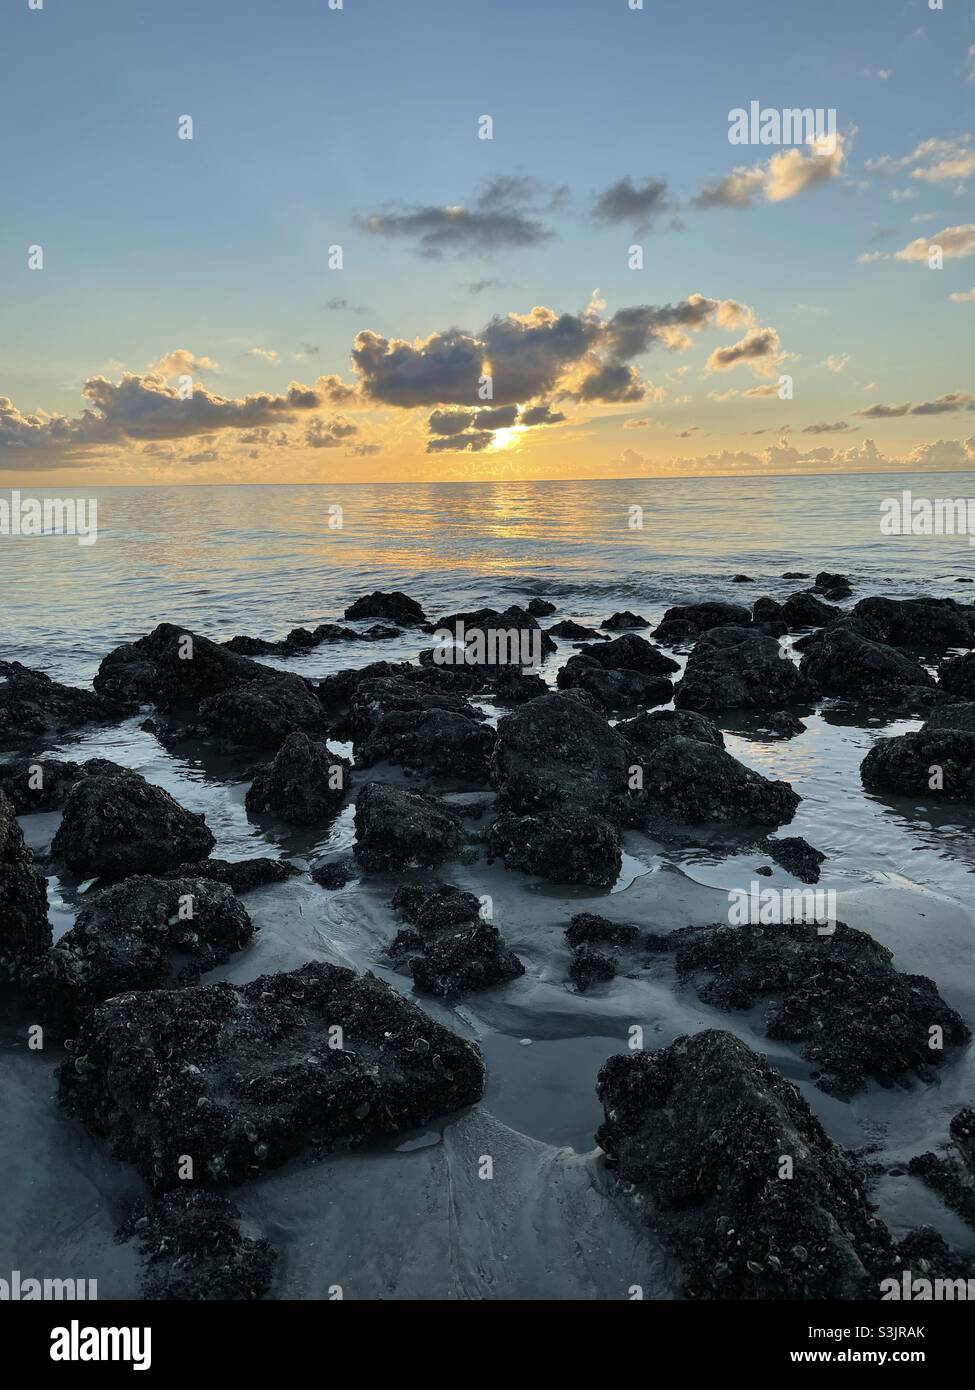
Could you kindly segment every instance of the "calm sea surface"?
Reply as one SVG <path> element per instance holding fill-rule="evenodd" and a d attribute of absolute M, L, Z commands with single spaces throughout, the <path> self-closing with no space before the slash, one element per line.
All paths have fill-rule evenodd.
<path fill-rule="evenodd" d="M 865 592 L 966 594 L 957 577 L 975 577 L 975 554 L 965 537 L 884 537 L 880 531 L 880 502 L 906 488 L 919 497 L 975 495 L 975 477 L 958 474 L 522 483 L 133 488 L 98 488 L 98 542 L 87 548 L 69 537 L 0 538 L 0 585 L 4 598 L 0 632 L 1 656 L 39 665 L 64 679 L 86 682 L 109 647 L 168 619 L 219 639 L 241 632 L 276 638 L 294 626 L 338 616 L 348 601 L 375 588 L 402 588 L 419 599 L 431 615 L 465 606 L 543 594 L 560 601 L 560 615 L 603 614 L 638 604 L 649 618 L 674 601 L 787 591 L 795 587 L 779 578 L 784 570 L 840 569 L 854 578 L 858 596 Z M 88 495 L 82 487 L 33 490 L 21 483 L 23 495 Z M 740 570 L 757 580 L 752 588 L 727 585 Z M 348 653 L 335 650 L 322 656 L 347 663 Z M 335 506 L 341 508 L 341 530 L 330 526 Z"/>

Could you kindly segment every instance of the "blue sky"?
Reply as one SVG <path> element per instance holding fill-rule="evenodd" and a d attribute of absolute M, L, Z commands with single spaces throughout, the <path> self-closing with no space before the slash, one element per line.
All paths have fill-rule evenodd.
<path fill-rule="evenodd" d="M 647 0 L 642 12 L 619 0 L 350 0 L 337 12 L 324 0 L 43 0 L 5 0 L 0 27 L 6 69 L 0 101 L 4 186 L 0 239 L 0 390 L 18 416 L 0 442 L 0 468 L 50 478 L 81 469 L 102 481 L 338 477 L 470 476 L 473 469 L 542 475 L 690 471 L 757 450 L 756 431 L 844 424 L 846 436 L 805 441 L 843 451 L 873 436 L 884 459 L 908 461 L 925 441 L 964 441 L 975 425 L 964 409 L 867 421 L 855 413 L 871 403 L 928 403 L 970 391 L 975 302 L 951 299 L 975 286 L 975 258 L 961 253 L 936 272 L 895 255 L 915 239 L 975 222 L 965 138 L 975 127 L 975 0 L 931 10 L 926 0 L 831 0 L 809 5 L 758 0 Z M 359 331 L 415 342 L 460 326 L 476 336 L 491 317 L 543 307 L 580 315 L 598 288 L 603 320 L 625 306 L 679 304 L 695 293 L 748 306 L 753 326 L 773 326 L 796 393 L 791 402 L 741 398 L 755 380 L 746 369 L 708 374 L 708 354 L 745 333 L 700 334 L 686 350 L 653 349 L 633 364 L 653 389 L 644 402 L 558 400 L 561 423 L 510 434 L 485 451 L 425 451 L 427 410 L 379 398 L 321 402 L 326 437 L 338 403 L 366 451 L 305 446 L 308 417 L 283 412 L 274 454 L 228 429 L 129 436 L 125 425 L 68 442 L 18 422 L 39 412 L 78 419 L 86 379 L 144 373 L 178 348 L 215 365 L 198 373 L 208 391 L 234 401 L 334 374 L 356 385 L 349 354 Z M 728 112 L 757 99 L 765 107 L 835 107 L 846 156 L 836 176 L 781 201 L 700 210 L 692 200 L 739 165 L 758 166 L 778 151 L 729 145 Z M 539 244 L 467 247 L 436 260 L 419 256 L 416 237 L 370 234 L 365 218 L 471 205 L 490 180 L 513 175 L 536 181 L 526 217 L 549 233 Z M 665 181 L 664 207 L 648 231 L 592 218 L 595 199 L 622 178 Z M 952 148 L 883 173 L 867 164 L 902 162 L 927 140 Z M 627 269 L 626 248 L 639 241 L 646 251 L 643 271 Z M 960 158 L 961 177 L 929 177 L 941 160 Z M 43 272 L 26 270 L 27 246 L 44 246 Z M 327 247 L 342 244 L 344 269 L 327 270 Z M 494 140 L 477 139 L 477 118 L 493 117 Z M 193 141 L 177 139 L 178 117 L 193 117 Z"/>

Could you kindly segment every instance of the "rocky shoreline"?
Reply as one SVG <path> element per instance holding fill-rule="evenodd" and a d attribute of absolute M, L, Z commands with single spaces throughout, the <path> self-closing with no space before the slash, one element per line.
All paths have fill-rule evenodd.
<path fill-rule="evenodd" d="M 921 718 L 921 729 L 877 741 L 860 768 L 867 792 L 970 803 L 975 770 L 975 608 L 950 600 L 865 598 L 843 609 L 852 588 L 844 576 L 821 571 L 810 589 L 785 598 L 672 606 L 657 626 L 627 610 L 581 625 L 544 600 L 431 618 L 405 593 L 374 593 L 348 606 L 343 621 L 372 624 L 362 632 L 332 621 L 273 640 L 240 635 L 222 644 L 167 623 L 106 655 L 89 692 L 62 685 L 14 661 L 0 663 L 0 1005 L 60 1052 L 58 1090 L 63 1114 L 140 1175 L 147 1193 L 122 1234 L 141 1243 L 145 1297 L 252 1298 L 274 1292 L 274 1251 L 265 1234 L 243 1234 L 235 1199 L 281 1164 L 366 1147 L 461 1114 L 480 1101 L 490 1070 L 479 1044 L 425 1004 L 532 985 L 533 955 L 493 921 L 493 902 L 452 882 L 459 867 L 480 864 L 569 891 L 609 890 L 619 881 L 630 836 L 670 839 L 731 830 L 802 883 L 816 883 L 825 857 L 800 837 L 783 834 L 801 801 L 793 786 L 750 769 L 726 749 L 724 733 L 743 717 L 795 738 L 824 703 L 863 723 Z M 666 969 L 710 1011 L 711 1026 L 657 1048 L 645 1042 L 591 1075 L 606 1116 L 596 1140 L 649 1227 L 677 1259 L 687 1298 L 862 1298 L 903 1267 L 951 1278 L 975 1263 L 927 1227 L 894 1237 L 872 1204 L 870 1156 L 835 1144 L 787 1076 L 715 1020 L 763 1009 L 758 1036 L 794 1050 L 823 1094 L 847 1098 L 872 1087 L 932 1086 L 965 1055 L 972 1024 L 925 975 L 906 973 L 858 922 L 675 925 L 566 913 L 564 990 L 587 995 Z M 351 853 L 303 865 L 283 859 L 216 860 L 213 828 L 164 789 L 103 757 L 75 762 L 47 751 L 92 729 L 134 719 L 166 749 L 201 740 L 248 765 L 247 815 L 323 832 L 348 813 L 355 828 Z M 383 968 L 412 982 L 416 1005 L 381 978 L 320 958 L 239 984 L 206 976 L 254 949 L 256 923 L 242 897 L 302 879 L 324 894 L 360 879 L 380 887 L 400 925 L 383 952 Z M 969 1109 L 960 1107 L 949 1128 L 955 1155 L 915 1154 L 912 1171 L 969 1225 L 975 1204 Z M 417 660 L 351 665 L 321 680 L 263 665 L 257 656 L 296 657 L 328 642 L 347 650 L 404 629 L 418 637 Z M 75 924 L 54 941 L 44 874 L 52 870 L 85 884 Z M 17 817 L 60 816 L 48 851 L 32 855 Z M 483 660 L 497 633 L 518 632 L 517 661 Z M 469 643 L 452 661 L 435 642 L 447 630 Z M 569 644 L 554 681 L 547 663 Z"/>

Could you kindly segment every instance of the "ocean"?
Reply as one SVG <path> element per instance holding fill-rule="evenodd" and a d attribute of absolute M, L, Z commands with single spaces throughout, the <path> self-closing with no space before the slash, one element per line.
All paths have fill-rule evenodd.
<path fill-rule="evenodd" d="M 240 633 L 275 640 L 296 626 L 341 619 L 346 605 L 375 589 L 403 589 L 432 615 L 547 597 L 563 617 L 593 624 L 626 607 L 656 623 L 672 603 L 782 597 L 812 582 L 784 580 L 784 571 L 839 571 L 849 576 L 854 597 L 932 595 L 972 602 L 973 552 L 966 536 L 883 535 L 880 523 L 886 497 L 965 497 L 974 491 L 971 475 L 949 474 L 332 486 L 97 488 L 98 543 L 81 547 L 72 536 L 0 537 L 0 660 L 18 660 L 71 684 L 88 684 L 106 652 L 167 620 L 219 641 Z M 627 834 L 622 875 L 611 890 L 563 888 L 484 863 L 448 865 L 441 876 L 494 901 L 496 925 L 527 967 L 523 979 L 449 1005 L 420 996 L 421 1007 L 481 1045 L 489 1076 L 484 1101 L 472 1113 L 354 1156 L 288 1164 L 233 1196 L 281 1252 L 274 1296 L 321 1299 L 334 1284 L 359 1298 L 621 1298 L 636 1283 L 652 1298 L 679 1297 L 679 1271 L 627 1208 L 592 1143 L 602 1113 L 593 1090 L 598 1069 L 639 1023 L 652 1047 L 705 1027 L 731 1028 L 793 1079 L 835 1139 L 851 1145 L 874 1144 L 885 1165 L 943 1141 L 951 1113 L 972 1100 L 971 1048 L 932 1082 L 886 1091 L 872 1085 L 847 1104 L 822 1093 L 796 1049 L 765 1038 L 760 1019 L 706 1007 L 665 965 L 582 996 L 567 988 L 564 929 L 572 913 L 587 909 L 657 930 L 724 919 L 730 888 L 746 892 L 763 857 L 753 836 L 728 831 L 719 841 L 690 833 L 676 843 Z M 975 808 L 867 795 L 858 766 L 877 738 L 919 727 L 913 720 L 855 722 L 828 706 L 803 717 L 807 731 L 791 739 L 768 734 L 759 718 L 721 719 L 729 752 L 765 775 L 789 780 L 804 799 L 783 834 L 803 836 L 826 854 L 820 887 L 837 892 L 840 918 L 871 933 L 893 950 L 898 968 L 933 976 L 947 1002 L 974 1019 L 972 897 L 975 862 Z M 136 1295 L 134 1258 L 112 1238 L 136 1187 L 131 1172 L 55 1112 L 51 1056 L 30 1053 L 3 1034 L 0 1061 L 9 1122 L 0 1132 L 0 1159 L 9 1198 L 0 1225 L 0 1268 L 41 1269 L 67 1250 L 105 1298 Z M 102 755 L 135 769 L 208 819 L 220 858 L 283 854 L 304 864 L 353 844 L 351 807 L 325 832 L 249 819 L 243 801 L 256 759 L 233 757 L 203 745 L 167 752 L 138 716 L 44 750 L 75 760 Z M 206 978 L 240 981 L 323 957 L 373 971 L 405 994 L 413 985 L 389 960 L 387 947 L 399 923 L 388 907 L 395 876 L 376 875 L 327 892 L 304 877 L 248 894 L 247 907 L 260 929 L 253 945 Z M 972 1250 L 974 1237 L 913 1178 L 895 1174 L 878 1183 L 879 1209 L 896 1233 L 929 1221 L 958 1249 Z M 379 659 L 413 659 L 431 638 L 415 633 L 367 644 L 327 643 L 301 658 L 266 658 L 267 664 L 314 677 Z M 46 865 L 55 932 L 71 926 L 85 888 Z M 27 841 L 43 857 L 59 818 L 55 813 L 22 818 Z M 477 1156 L 495 1154 L 504 1181 L 478 1182 Z M 549 680 L 574 649 L 563 641 L 545 671 Z M 762 885 L 793 884 L 777 866 Z M 31 494 L 69 497 L 69 486 Z"/>

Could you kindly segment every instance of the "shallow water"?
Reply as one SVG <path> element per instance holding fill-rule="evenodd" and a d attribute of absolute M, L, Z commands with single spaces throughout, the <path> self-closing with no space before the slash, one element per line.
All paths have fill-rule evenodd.
<path fill-rule="evenodd" d="M 483 604 L 502 606 L 540 593 L 560 605 L 555 616 L 595 624 L 625 606 L 656 622 L 669 604 L 711 597 L 748 602 L 805 586 L 780 579 L 784 569 L 848 572 L 856 597 L 924 593 L 968 600 L 972 552 L 965 539 L 881 538 L 878 500 L 908 486 L 918 495 L 961 495 L 966 479 L 925 477 L 371 487 L 98 490 L 100 540 L 88 549 L 65 537 L 0 543 L 5 602 L 0 654 L 85 685 L 110 648 L 168 619 L 219 640 L 239 632 L 276 639 L 293 627 L 340 617 L 345 604 L 374 588 L 404 588 L 433 615 Z M 526 965 L 525 978 L 449 1006 L 419 996 L 420 1007 L 481 1044 L 489 1074 L 483 1103 L 441 1127 L 356 1154 L 314 1163 L 299 1160 L 232 1195 L 280 1250 L 274 1296 L 322 1299 L 337 1284 L 348 1298 L 624 1298 L 635 1283 L 650 1297 L 678 1297 L 679 1272 L 657 1245 L 639 1207 L 605 1171 L 591 1137 L 602 1116 L 593 1088 L 600 1064 L 642 1026 L 647 1047 L 708 1026 L 735 1030 L 797 1082 L 829 1131 L 844 1144 L 878 1144 L 881 1162 L 944 1143 L 950 1114 L 972 1100 L 973 1048 L 953 1058 L 935 1083 L 888 1091 L 872 1086 L 849 1105 L 819 1093 L 796 1050 L 762 1037 L 761 1018 L 713 1011 L 675 983 L 669 958 L 579 996 L 566 987 L 565 924 L 582 908 L 661 930 L 725 918 L 728 888 L 747 888 L 763 858 L 750 836 L 728 834 L 718 845 L 691 832 L 674 843 L 628 834 L 623 874 L 612 892 L 559 888 L 485 863 L 445 866 L 442 877 L 493 899 L 495 923 Z M 930 975 L 970 1023 L 975 1019 L 971 899 L 975 856 L 974 809 L 867 796 L 857 770 L 873 740 L 917 726 L 843 723 L 827 707 L 805 717 L 806 732 L 785 741 L 724 721 L 729 751 L 762 773 L 791 781 L 804 800 L 784 834 L 802 835 L 828 855 L 820 886 L 839 892 L 839 916 L 893 949 L 899 968 Z M 132 1251 L 112 1239 L 139 1182 L 54 1107 L 54 1056 L 28 1053 L 11 1019 L 0 1024 L 0 1080 L 6 1111 L 0 1146 L 6 1190 L 0 1224 L 0 1269 L 98 1278 L 101 1297 L 135 1295 L 138 1277 Z M 281 854 L 305 863 L 353 843 L 351 808 L 325 833 L 248 819 L 243 801 L 255 755 L 232 757 L 197 744 L 166 751 L 138 718 L 33 753 L 107 757 L 135 769 L 208 819 L 220 858 Z M 399 876 L 374 875 L 329 892 L 302 877 L 246 896 L 259 932 L 252 946 L 209 977 L 243 981 L 322 957 L 371 969 L 405 994 L 413 984 L 392 968 L 385 951 L 399 925 L 388 905 Z M 975 1238 L 912 1178 L 886 1177 L 876 1189 L 882 1212 L 898 1232 L 927 1220 L 962 1250 L 975 1248 Z M 412 658 L 430 638 L 405 636 L 381 643 L 324 645 L 306 657 L 267 663 L 313 676 L 375 660 Z M 48 886 L 56 932 L 70 927 L 83 885 L 52 876 Z M 58 824 L 57 814 L 23 818 L 28 843 L 43 854 Z M 563 641 L 544 672 L 549 680 L 574 648 Z M 495 1178 L 477 1178 L 479 1156 L 495 1157 Z M 800 886 L 778 867 L 762 886 Z M 343 506 L 343 530 L 328 530 L 328 507 Z M 643 506 L 643 530 L 628 530 L 629 507 Z M 401 771 L 377 768 L 368 777 L 401 780 Z M 756 583 L 728 582 L 740 570 Z"/>

